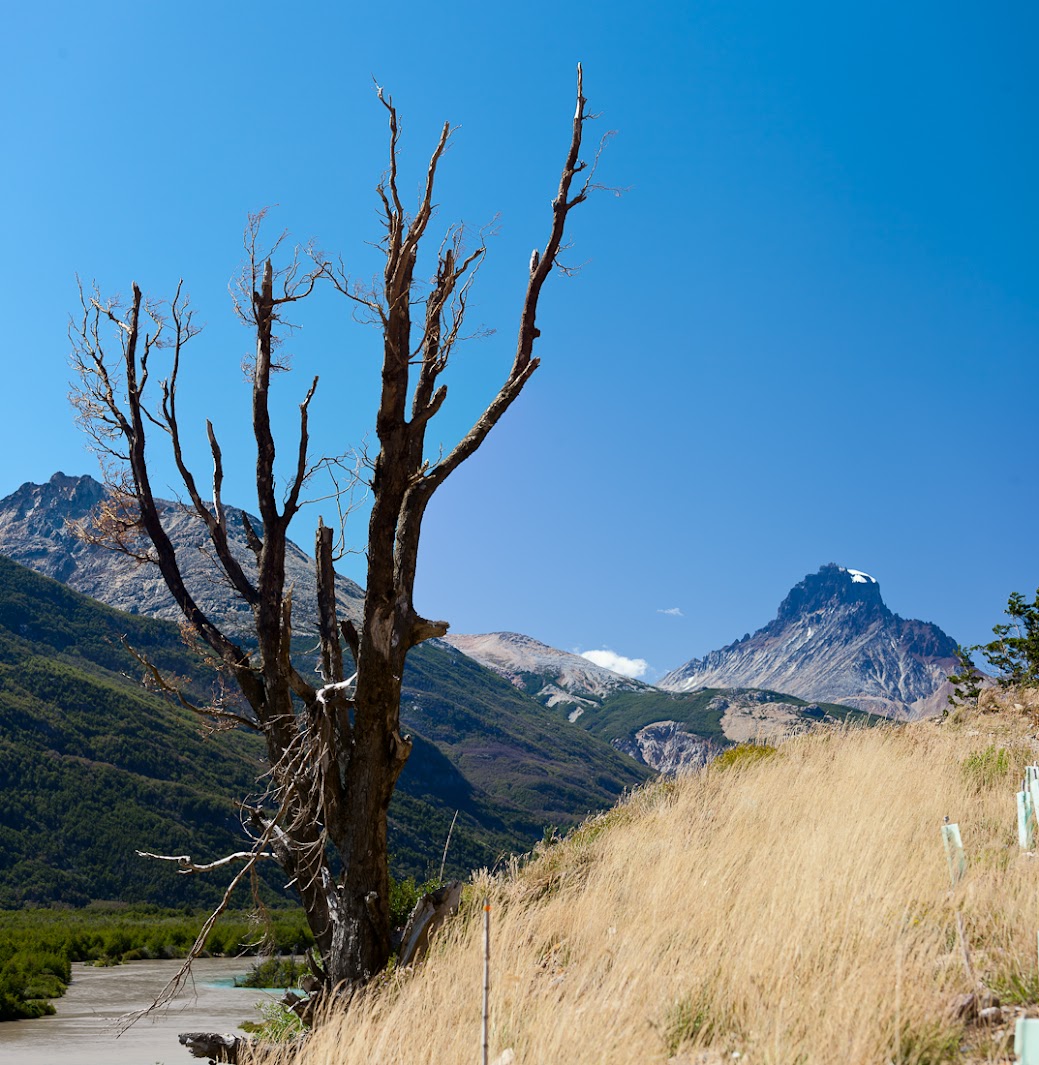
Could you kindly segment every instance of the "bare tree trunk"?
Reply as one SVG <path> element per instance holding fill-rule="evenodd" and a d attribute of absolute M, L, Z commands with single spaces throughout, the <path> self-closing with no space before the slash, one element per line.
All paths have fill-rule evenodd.
<path fill-rule="evenodd" d="M 279 271 L 257 245 L 262 214 L 250 218 L 246 242 L 248 262 L 236 308 L 255 333 L 255 354 L 251 368 L 255 477 L 261 529 L 243 528 L 257 567 L 253 580 L 230 549 L 222 494 L 223 458 L 212 424 L 206 424 L 213 465 L 212 500 L 205 499 L 184 459 L 176 407 L 182 349 L 198 333 L 179 288 L 167 312 L 146 301 L 135 284 L 130 308 L 82 295 L 83 318 L 71 331 L 81 386 L 76 400 L 81 422 L 93 438 L 117 495 L 90 536 L 158 566 L 194 638 L 238 684 L 243 705 L 194 707 L 204 716 L 257 730 L 265 740 L 270 769 L 269 793 L 246 811 L 254 848 L 207 866 L 180 861 L 182 873 L 274 856 L 299 895 L 317 946 L 316 974 L 325 991 L 362 984 L 384 966 L 391 952 L 387 826 L 389 803 L 412 744 L 401 732 L 400 695 L 407 652 L 421 641 L 447 633 L 447 622 L 425 620 L 413 607 L 413 593 L 423 515 L 435 491 L 480 445 L 535 371 L 536 309 L 543 284 L 559 259 L 568 212 L 587 198 L 594 169 L 580 160 L 585 104 L 579 67 L 572 136 L 554 201 L 548 241 L 532 255 L 513 365 L 495 398 L 455 447 L 436 461 L 427 457 L 426 430 L 448 395 L 438 380 L 460 338 L 469 288 L 487 249 L 482 242 L 467 252 L 462 227 L 451 228 L 440 246 L 432 279 L 418 291 L 415 275 L 420 246 L 434 212 L 433 193 L 438 166 L 451 132 L 443 126 L 414 215 L 404 211 L 397 186 L 398 120 L 393 101 L 378 92 L 389 118 L 389 168 L 378 189 L 385 227 L 385 270 L 380 287 L 364 290 L 320 256 L 305 270 L 297 255 Z M 314 687 L 297 672 L 291 657 L 293 592 L 284 586 L 287 534 L 310 475 L 333 460 L 309 458 L 308 413 L 317 378 L 301 403 L 295 466 L 279 505 L 269 401 L 282 313 L 326 279 L 381 325 L 384 345 L 367 541 L 367 588 L 360 631 L 336 615 L 332 530 L 319 523 L 315 546 L 322 686 Z M 253 611 L 255 646 L 244 647 L 205 616 L 185 584 L 152 491 L 146 445 L 152 425 L 168 438 L 192 511 L 208 530 L 213 552 L 231 586 Z M 147 399 L 152 360 L 161 349 L 173 353 L 156 405 Z M 118 336 L 119 357 L 112 360 L 105 351 L 107 328 Z M 345 678 L 344 649 L 354 661 L 353 677 Z M 576 193 L 571 185 L 585 171 Z"/>

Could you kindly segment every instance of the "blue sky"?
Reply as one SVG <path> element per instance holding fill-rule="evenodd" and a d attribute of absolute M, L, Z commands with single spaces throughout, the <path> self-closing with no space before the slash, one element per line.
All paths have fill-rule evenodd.
<path fill-rule="evenodd" d="M 200 436 L 210 414 L 229 455 L 228 498 L 251 507 L 242 360 L 250 341 L 231 314 L 226 284 L 241 262 L 246 213 L 276 204 L 271 223 L 342 257 L 358 277 L 378 270 L 375 184 L 386 162 L 386 133 L 372 78 L 390 90 L 404 118 L 402 190 L 413 193 L 443 120 L 459 126 L 441 173 L 438 223 L 499 221 L 470 318 L 498 332 L 459 350 L 439 437 L 449 447 L 492 393 L 510 360 L 530 248 L 542 243 L 570 123 L 577 60 L 601 131 L 616 130 L 600 169 L 603 182 L 627 191 L 598 196 L 573 216 L 575 278 L 554 278 L 542 304 L 541 370 L 481 452 L 446 485 L 427 514 L 416 605 L 461 633 L 513 629 L 570 650 L 606 649 L 648 662 L 650 677 L 764 625 L 793 583 L 830 560 L 874 574 L 894 611 L 935 621 L 963 643 L 984 639 L 1012 591 L 1036 588 L 1037 465 L 1033 457 L 1039 323 L 1036 8 L 1022 3 L 599 3 L 594 9 L 449 3 L 432 23 L 429 4 L 301 6 L 260 3 L 36 4 L 9 13 L 0 45 L 5 236 L 0 278 L 5 386 L 0 395 L 0 495 L 56 472 L 96 472 L 68 409 L 67 319 L 76 302 L 75 274 L 125 294 L 134 278 L 153 296 L 169 296 L 181 276 L 206 327 L 184 376 L 184 419 Z M 318 446 L 338 453 L 370 434 L 379 340 L 329 291 L 304 308 L 291 347 L 298 372 L 278 380 L 287 421 L 313 373 L 323 379 L 312 410 Z M 343 571 L 363 581 L 359 559 L 346 559 Z M 310 544 L 312 514 L 294 537 Z"/>

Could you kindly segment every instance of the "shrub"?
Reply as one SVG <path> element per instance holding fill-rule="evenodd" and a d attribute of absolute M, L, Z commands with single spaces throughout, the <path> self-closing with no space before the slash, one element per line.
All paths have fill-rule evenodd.
<path fill-rule="evenodd" d="M 0 965 L 0 1020 L 31 1019 L 55 1013 L 54 1007 L 44 999 L 62 996 L 71 977 L 68 959 L 64 954 L 38 953 L 29 950 L 10 953 Z"/>
<path fill-rule="evenodd" d="M 270 957 L 252 966 L 245 976 L 235 981 L 236 986 L 259 988 L 284 988 L 297 987 L 301 978 L 309 970 L 305 962 L 291 957 L 286 958 Z"/>
<path fill-rule="evenodd" d="M 960 1046 L 962 1033 L 957 1027 L 944 1026 L 936 1022 L 915 1028 L 904 1024 L 899 1035 L 897 1051 L 894 1060 L 910 1065 L 937 1065 L 958 1060 L 962 1057 Z"/>
<path fill-rule="evenodd" d="M 1033 602 L 1029 603 L 1021 593 L 1014 592 L 1010 595 L 1005 613 L 1011 620 L 1007 623 L 995 625 L 992 630 L 996 638 L 989 643 L 956 649 L 961 671 L 948 677 L 957 688 L 956 695 L 962 690 L 964 699 L 977 698 L 978 677 L 971 675 L 973 668 L 970 656 L 973 651 L 980 651 L 987 663 L 995 670 L 998 682 L 1004 688 L 1016 686 L 1039 687 L 1039 588 Z M 952 695 L 949 701 L 956 701 Z"/>
<path fill-rule="evenodd" d="M 239 1027 L 249 1034 L 255 1034 L 261 1042 L 286 1042 L 302 1034 L 306 1029 L 301 1019 L 279 1001 L 257 1002 L 256 1007 L 263 1018 L 262 1022 L 245 1021 Z"/>
<path fill-rule="evenodd" d="M 959 664 L 956 672 L 947 677 L 953 688 L 947 699 L 951 707 L 966 704 L 977 705 L 981 690 L 982 675 L 976 666 L 971 656 L 976 647 L 957 646 L 955 656 Z M 950 712 L 947 707 L 943 717 Z"/>
<path fill-rule="evenodd" d="M 403 880 L 396 880 L 391 877 L 390 886 L 390 922 L 392 928 L 403 928 L 406 924 L 419 899 L 428 892 L 437 889 L 440 885 L 439 880 L 430 880 L 418 885 L 413 877 L 409 877 Z"/>
<path fill-rule="evenodd" d="M 990 980 L 991 986 L 1002 1002 L 1009 1005 L 1029 1007 L 1039 1003 L 1039 972 L 1024 973 L 1013 971 L 1001 976 L 997 975 Z"/>
<path fill-rule="evenodd" d="M 765 759 L 777 753 L 777 748 L 767 744 L 748 743 L 738 744 L 719 755 L 711 764 L 712 768 L 718 771 L 725 771 L 737 766 L 745 766 Z"/>

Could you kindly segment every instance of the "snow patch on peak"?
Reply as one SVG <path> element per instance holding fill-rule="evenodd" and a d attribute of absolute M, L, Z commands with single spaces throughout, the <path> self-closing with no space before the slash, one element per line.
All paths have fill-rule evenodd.
<path fill-rule="evenodd" d="M 584 656 L 550 647 L 530 637 L 513 633 L 497 633 L 468 635 L 451 633 L 443 641 L 519 686 L 530 690 L 533 679 L 541 677 L 544 684 L 536 697 L 550 707 L 559 702 L 587 701 L 590 707 L 615 690 L 640 690 L 645 686 L 633 677 L 650 668 L 644 660 L 628 659 L 608 651 L 588 653 Z M 601 653 L 610 656 L 612 666 L 630 667 L 631 672 L 622 674 L 594 661 Z"/>
<path fill-rule="evenodd" d="M 872 576 L 864 572 L 853 569 L 841 567 L 845 572 L 849 574 L 853 583 L 869 583 L 876 584 L 877 582 Z"/>

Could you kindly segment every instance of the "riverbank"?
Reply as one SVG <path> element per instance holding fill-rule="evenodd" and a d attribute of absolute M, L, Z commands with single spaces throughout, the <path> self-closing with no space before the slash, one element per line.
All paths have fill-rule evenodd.
<path fill-rule="evenodd" d="M 130 908 L 116 903 L 97 903 L 79 910 L 30 908 L 14 911 L 0 911 L 0 1021 L 8 1022 L 52 1012 L 54 1000 L 63 994 L 70 975 L 69 963 L 82 962 L 103 966 L 145 960 L 166 960 L 186 957 L 207 915 L 149 907 Z M 262 929 L 247 912 L 228 912 L 220 918 L 206 942 L 207 955 L 234 957 L 243 953 L 256 954 L 262 940 L 266 953 L 298 955 L 314 942 L 300 909 L 268 911 L 269 925 Z"/>
<path fill-rule="evenodd" d="M 260 1019 L 255 1005 L 273 999 L 271 992 L 233 986 L 233 978 L 243 976 L 249 967 L 249 959 L 220 958 L 195 961 L 193 981 L 170 1007 L 145 1018 L 118 1038 L 114 1027 L 126 1013 L 145 1008 L 178 970 L 181 961 L 137 961 L 117 966 L 101 968 L 79 963 L 72 965 L 72 979 L 65 996 L 55 1002 L 55 1016 L 0 1024 L 0 1061 L 29 1065 L 174 1065 L 191 1060 L 176 1038 L 180 1032 L 198 1030 L 234 1032 L 242 1021 Z"/>

